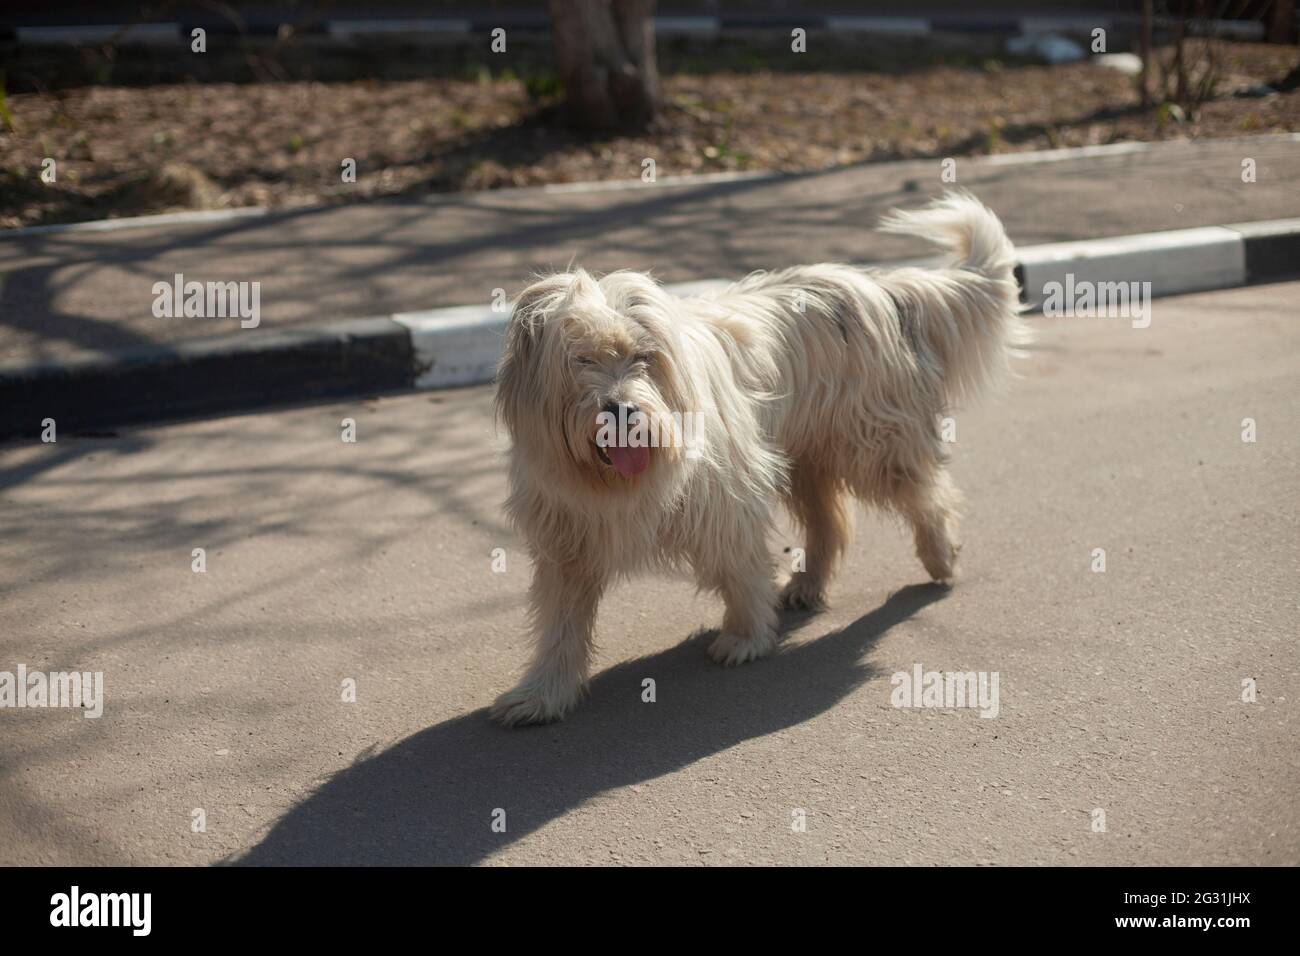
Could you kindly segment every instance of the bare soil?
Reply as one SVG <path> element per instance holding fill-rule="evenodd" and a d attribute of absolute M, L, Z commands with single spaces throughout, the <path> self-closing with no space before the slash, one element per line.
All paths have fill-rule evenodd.
<path fill-rule="evenodd" d="M 0 228 L 197 208 L 318 204 L 380 196 L 640 177 L 645 159 L 654 159 L 658 177 L 735 170 L 810 170 L 863 161 L 971 155 L 1136 140 L 1221 137 L 1300 129 L 1300 90 L 1243 97 L 1242 90 L 1281 79 L 1300 59 L 1297 47 L 1224 43 L 1218 95 L 1188 116 L 1166 106 L 1141 109 L 1132 77 L 1085 62 L 1054 66 L 1010 62 L 1005 58 L 941 57 L 923 64 L 854 67 L 839 60 L 804 72 L 716 60 L 705 70 L 686 64 L 665 76 L 663 115 L 644 132 L 595 136 L 560 126 L 545 75 L 479 66 L 446 76 L 346 80 L 243 78 L 243 82 L 166 82 L 143 85 L 88 84 L 10 94 L 0 114 Z M 55 159 L 55 182 L 41 182 L 44 159 Z M 343 168 L 355 159 L 356 182 L 344 182 Z"/>

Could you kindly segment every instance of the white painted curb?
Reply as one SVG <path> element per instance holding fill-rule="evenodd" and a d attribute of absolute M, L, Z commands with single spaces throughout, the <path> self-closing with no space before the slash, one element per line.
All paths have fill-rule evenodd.
<path fill-rule="evenodd" d="M 1157 297 L 1240 285 L 1246 281 L 1246 256 L 1241 234 L 1224 227 L 1206 227 L 1168 232 L 1131 235 L 1107 239 L 1060 243 L 1026 248 L 1019 251 L 1020 273 L 1024 301 L 1033 309 L 1042 305 L 1048 283 L 1078 283 L 1151 282 L 1150 293 Z"/>
<path fill-rule="evenodd" d="M 430 389 L 483 383 L 493 378 L 502 347 L 502 339 L 510 313 L 498 312 L 487 306 L 464 306 L 394 314 L 391 319 L 408 330 L 417 366 L 415 389 Z"/>
<path fill-rule="evenodd" d="M 511 313 L 510 309 L 498 311 L 489 306 L 468 305 L 456 307 L 392 314 L 391 319 L 408 330 L 418 370 L 414 385 L 418 389 L 432 389 L 485 383 L 493 379 L 501 352 L 504 333 Z M 666 286 L 675 296 L 688 297 L 725 287 L 730 280 L 696 281 Z"/>
<path fill-rule="evenodd" d="M 1240 286 L 1257 277 L 1248 268 L 1247 244 L 1255 237 L 1294 237 L 1300 234 L 1300 219 L 1264 223 L 1209 227 L 1031 246 L 1019 249 L 1017 272 L 1024 300 L 1032 311 L 1042 306 L 1049 283 L 1077 286 L 1081 283 L 1149 282 L 1151 296 L 1164 296 Z M 472 305 L 395 314 L 391 318 L 408 330 L 419 370 L 414 384 L 418 390 L 489 383 L 493 378 L 510 312 Z M 685 297 L 704 294 L 728 286 L 732 280 L 710 279 L 665 286 L 674 295 Z M 938 256 L 921 259 L 865 265 L 866 269 L 939 264 Z"/>

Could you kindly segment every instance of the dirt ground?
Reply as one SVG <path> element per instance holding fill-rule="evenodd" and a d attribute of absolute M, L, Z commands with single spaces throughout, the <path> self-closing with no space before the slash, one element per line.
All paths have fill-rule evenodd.
<path fill-rule="evenodd" d="M 1242 96 L 1250 87 L 1280 80 L 1300 59 L 1297 47 L 1224 43 L 1217 96 L 1189 116 L 1166 105 L 1141 109 L 1132 77 L 1085 62 L 1052 66 L 981 55 L 939 55 L 903 63 L 871 57 L 815 61 L 803 72 L 767 57 L 663 58 L 665 109 L 652 128 L 642 133 L 594 136 L 564 128 L 556 119 L 553 81 L 532 69 L 460 63 L 449 75 L 366 79 L 271 77 L 262 69 L 236 81 L 105 82 L 43 88 L 37 73 L 26 78 L 31 92 L 10 92 L 0 115 L 0 228 L 197 208 L 317 204 L 388 195 L 640 177 L 645 159 L 654 158 L 658 177 L 735 170 L 810 170 L 863 161 L 967 155 L 1135 140 L 1218 137 L 1300 129 L 1300 90 Z M 42 162 L 54 158 L 54 183 L 41 182 Z M 348 159 L 355 160 L 356 182 L 343 181 Z"/>

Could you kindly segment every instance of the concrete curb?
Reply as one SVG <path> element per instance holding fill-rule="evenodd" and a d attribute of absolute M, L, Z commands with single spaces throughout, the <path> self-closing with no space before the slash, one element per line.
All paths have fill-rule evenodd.
<path fill-rule="evenodd" d="M 253 410 L 279 404 L 409 389 L 414 385 L 412 340 L 407 330 L 391 317 L 338 322 L 309 329 L 276 331 L 249 335 L 240 333 L 183 343 L 170 347 L 137 347 L 92 357 L 42 363 L 0 363 L 0 438 L 40 434 L 45 419 L 53 419 L 61 430 L 82 431 L 147 422 Z"/>
<path fill-rule="evenodd" d="M 1032 309 L 1042 307 L 1047 284 L 1066 282 L 1068 275 L 1073 283 L 1150 282 L 1152 296 L 1164 296 L 1234 287 L 1251 283 L 1271 281 L 1300 274 L 1300 218 L 1177 230 L 1019 248 L 1019 263 L 1016 269 L 1022 300 Z"/>
<path fill-rule="evenodd" d="M 1097 28 L 1137 27 L 1140 16 L 1108 13 L 1095 16 L 1022 17 L 966 16 L 909 17 L 905 16 L 838 16 L 785 14 L 738 16 L 655 16 L 655 31 L 662 35 L 716 36 L 723 31 L 803 28 L 838 33 L 852 32 L 915 36 L 936 33 L 952 33 L 1030 36 L 1051 33 L 1087 34 Z M 229 35 L 241 32 L 256 36 L 276 36 L 280 23 L 267 18 L 253 19 L 240 29 L 227 20 L 213 17 L 200 20 L 133 24 L 39 25 L 0 26 L 0 40 L 24 44 L 101 43 L 111 40 L 162 46 L 188 41 L 192 30 L 199 27 L 214 35 Z M 491 33 L 493 29 L 549 31 L 549 18 L 542 14 L 503 13 L 494 17 L 470 17 L 326 20 L 298 26 L 297 33 L 352 39 L 374 36 L 418 35 L 451 37 Z M 1217 35 L 1253 41 L 1264 37 L 1263 22 L 1248 20 L 1198 20 L 1197 29 Z M 1172 27 L 1173 19 L 1157 18 L 1158 27 Z"/>
<path fill-rule="evenodd" d="M 261 409 L 277 404 L 479 384 L 492 380 L 509 311 L 471 305 L 339 322 L 306 329 L 246 332 L 163 347 L 142 347 L 65 361 L 0 363 L 0 439 L 40 435 L 44 419 L 54 419 L 59 429 L 71 434 L 125 425 Z M 1151 282 L 1150 295 L 1164 296 L 1300 277 L 1300 218 L 1134 235 L 1020 248 L 1016 273 L 1022 299 L 1031 310 L 1042 306 L 1049 284 Z M 668 286 L 677 295 L 692 295 L 725 285 L 730 280 L 715 279 Z"/>

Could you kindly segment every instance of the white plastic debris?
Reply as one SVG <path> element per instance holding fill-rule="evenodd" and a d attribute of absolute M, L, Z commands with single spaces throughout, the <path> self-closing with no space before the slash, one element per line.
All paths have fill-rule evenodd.
<path fill-rule="evenodd" d="M 1130 76 L 1136 76 L 1142 72 L 1142 62 L 1139 56 L 1132 53 L 1107 53 L 1093 56 L 1090 61 L 1094 65 L 1105 68 L 1115 70 Z"/>
<path fill-rule="evenodd" d="M 1053 34 L 1036 34 L 1011 38 L 1007 43 L 1007 51 L 1014 54 L 1036 56 L 1051 64 L 1055 64 L 1078 61 L 1085 58 L 1085 50 L 1080 44 L 1067 38 Z"/>

